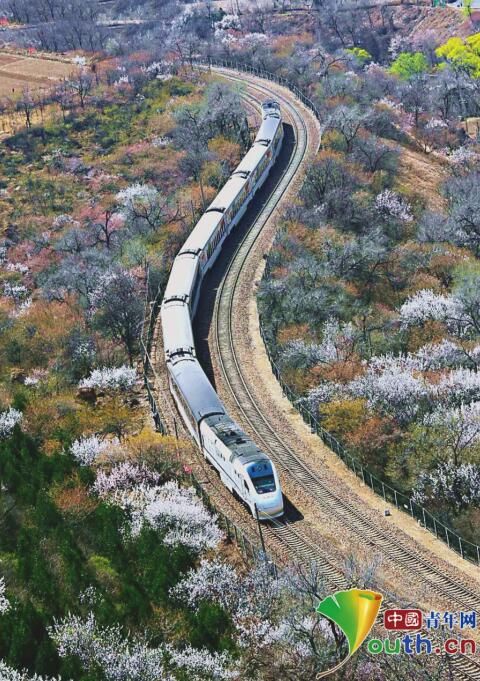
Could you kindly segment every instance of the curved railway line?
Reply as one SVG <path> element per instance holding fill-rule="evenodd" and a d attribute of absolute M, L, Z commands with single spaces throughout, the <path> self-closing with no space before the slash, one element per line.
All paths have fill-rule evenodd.
<path fill-rule="evenodd" d="M 245 429 L 273 460 L 284 478 L 288 479 L 305 492 L 323 512 L 336 517 L 341 523 L 394 566 L 407 585 L 413 574 L 427 591 L 449 604 L 452 611 L 477 609 L 480 613 L 480 594 L 465 584 L 460 584 L 446 571 L 442 571 L 414 546 L 407 536 L 393 541 L 390 534 L 345 497 L 333 491 L 326 481 L 306 464 L 279 435 L 272 420 L 253 393 L 239 355 L 239 345 L 244 341 L 235 330 L 236 300 L 240 296 L 247 263 L 254 255 L 260 260 L 258 249 L 262 231 L 285 193 L 294 184 L 298 184 L 301 168 L 313 141 L 309 139 L 310 132 L 301 107 L 293 102 L 295 96 L 278 87 L 274 88 L 255 77 L 216 67 L 215 72 L 231 81 L 247 85 L 249 91 L 244 97 L 257 103 L 259 97 L 274 97 L 279 100 L 295 131 L 294 151 L 287 166 L 259 214 L 239 244 L 217 291 L 212 323 L 214 343 L 209 349 L 221 371 L 222 383 L 229 395 L 220 395 L 236 407 L 234 415 Z M 287 515 L 283 522 L 275 521 L 264 527 L 265 537 L 269 547 L 276 548 L 276 556 L 283 554 L 297 560 L 315 560 L 321 567 L 326 580 L 334 588 L 345 588 L 347 584 L 343 573 L 331 556 L 312 539 L 312 535 L 301 521 L 294 522 Z M 480 680 L 480 665 L 471 658 L 459 655 L 451 659 L 456 678 Z M 219 493 L 225 503 L 232 509 L 235 504 L 223 488 Z M 207 473 L 210 482 L 216 477 Z M 203 461 L 201 466 L 204 471 L 207 467 Z"/>
<path fill-rule="evenodd" d="M 308 128 L 301 114 L 290 102 L 275 91 L 275 97 L 280 100 L 283 110 L 289 113 L 295 129 L 296 144 L 294 153 L 286 170 L 257 219 L 238 247 L 218 290 L 214 313 L 214 325 L 215 351 L 226 383 L 241 415 L 241 423 L 272 458 L 281 472 L 292 479 L 311 496 L 324 509 L 340 518 L 343 524 L 396 565 L 404 573 L 406 580 L 414 573 L 417 580 L 421 579 L 431 592 L 452 603 L 453 608 L 475 609 L 480 611 L 480 594 L 453 580 L 449 575 L 437 568 L 414 548 L 408 546 L 407 542 L 392 541 L 392 537 L 342 496 L 335 493 L 316 472 L 310 469 L 306 464 L 279 435 L 251 392 L 237 352 L 238 336 L 234 331 L 235 297 L 238 293 L 244 267 L 266 222 L 270 218 L 287 186 L 295 175 L 307 151 Z M 327 579 L 338 588 L 345 587 L 346 583 L 342 574 L 312 543 L 308 535 L 302 532 L 301 523 L 289 524 L 288 518 L 284 523 L 273 521 L 266 533 L 273 536 L 289 550 L 302 557 L 316 560 L 324 569 Z M 465 678 L 480 679 L 480 665 L 469 658 L 459 657 L 454 663 L 458 673 Z M 266 87 L 263 94 L 273 95 Z M 262 86 L 254 85 L 260 91 Z M 238 79 L 228 75 L 231 80 Z"/>

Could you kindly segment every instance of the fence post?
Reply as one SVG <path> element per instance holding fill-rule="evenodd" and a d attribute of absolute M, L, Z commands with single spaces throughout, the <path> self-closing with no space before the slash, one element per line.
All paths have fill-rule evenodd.
<path fill-rule="evenodd" d="M 240 533 L 241 542 L 241 546 L 243 549 L 244 554 L 247 559 L 248 559 L 248 557 L 245 542 L 245 538 L 243 532 Z"/>

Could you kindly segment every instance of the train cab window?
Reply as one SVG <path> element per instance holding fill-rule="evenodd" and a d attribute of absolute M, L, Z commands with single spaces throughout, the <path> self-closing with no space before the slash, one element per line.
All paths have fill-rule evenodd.
<path fill-rule="evenodd" d="M 260 494 L 274 492 L 276 488 L 275 481 L 271 464 L 269 461 L 259 461 L 261 462 L 254 463 L 249 466 L 247 470 L 257 493 Z"/>

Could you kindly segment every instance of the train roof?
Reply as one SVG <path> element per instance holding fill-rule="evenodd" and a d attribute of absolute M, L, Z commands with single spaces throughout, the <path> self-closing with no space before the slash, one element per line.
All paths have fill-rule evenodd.
<path fill-rule="evenodd" d="M 215 434 L 221 441 L 231 452 L 230 461 L 236 459 L 243 464 L 260 461 L 269 460 L 269 458 L 238 425 L 227 415 L 222 416 L 212 416 L 207 418 L 206 422 Z"/>
<path fill-rule="evenodd" d="M 250 173 L 255 169 L 261 160 L 264 156 L 267 150 L 265 146 L 257 144 L 253 146 L 245 156 L 234 172 L 235 176 L 238 172 L 238 174 L 243 173 L 248 175 Z"/>
<path fill-rule="evenodd" d="M 169 299 L 176 298 L 186 300 L 188 303 L 193 291 L 193 287 L 198 266 L 198 256 L 190 253 L 184 253 L 177 256 L 174 261 L 167 284 L 163 300 L 164 305 Z"/>
<path fill-rule="evenodd" d="M 185 358 L 179 361 L 170 363 L 170 370 L 177 386 L 188 404 L 193 415 L 197 423 L 208 416 L 217 415 L 225 415 L 225 410 L 220 400 L 197 360 L 193 358 Z"/>
<path fill-rule="evenodd" d="M 281 119 L 274 116 L 267 116 L 263 121 L 260 127 L 255 139 L 255 143 L 265 140 L 271 141 L 273 139 L 278 128 L 281 123 Z"/>
<path fill-rule="evenodd" d="M 183 245 L 179 253 L 182 254 L 189 251 L 197 254 L 204 249 L 213 233 L 221 221 L 223 216 L 219 211 L 211 211 L 203 214 L 193 230 Z"/>
<path fill-rule="evenodd" d="M 190 317 L 190 312 L 188 304 L 177 301 L 172 301 L 162 306 L 161 313 L 161 319 L 164 343 L 164 349 L 167 356 L 171 356 L 176 353 L 194 353 L 195 348 Z"/>
<path fill-rule="evenodd" d="M 210 205 L 208 209 L 216 209 L 223 210 L 229 207 L 240 193 L 246 184 L 246 179 L 240 176 L 232 175 Z"/>

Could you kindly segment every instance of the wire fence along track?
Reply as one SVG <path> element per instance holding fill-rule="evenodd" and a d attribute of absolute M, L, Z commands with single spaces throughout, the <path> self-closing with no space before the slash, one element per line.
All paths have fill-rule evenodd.
<path fill-rule="evenodd" d="M 156 431 L 164 435 L 166 434 L 166 429 L 161 417 L 157 402 L 154 394 L 152 378 L 154 374 L 154 368 L 151 359 L 151 353 L 155 329 L 161 302 L 160 291 L 152 302 L 148 302 L 148 290 L 149 270 L 147 264 L 146 269 L 146 281 L 147 279 L 146 292 L 147 292 L 144 307 L 144 317 L 140 337 L 140 341 L 142 352 L 142 362 L 144 386 L 147 393 L 147 397 L 151 410 Z"/>
<path fill-rule="evenodd" d="M 411 578 L 414 574 L 434 593 L 468 609 L 480 608 L 480 595 L 455 581 L 433 566 L 415 550 L 410 549 L 404 542 L 392 541 L 389 534 L 331 491 L 316 474 L 311 471 L 279 437 L 258 406 L 249 389 L 236 353 L 233 331 L 233 301 L 243 268 L 256 240 L 266 221 L 275 208 L 284 189 L 282 180 L 273 193 L 256 222 L 239 246 L 220 286 L 214 316 L 217 352 L 224 378 L 238 407 L 258 444 L 263 445 L 274 461 L 327 511 L 336 513 L 344 525 L 360 536 L 370 545 L 377 548 Z M 310 541 L 302 531 L 286 524 L 273 523 L 268 531 L 291 552 L 302 557 L 316 560 L 325 570 L 335 584 L 344 584 L 343 576 Z M 298 113 L 285 98 L 282 103 L 291 113 L 297 129 L 297 149 L 283 179 L 288 184 L 298 165 L 305 153 L 306 125 Z M 453 662 L 458 678 L 471 679 L 480 679 L 480 665 L 469 658 L 458 656 Z"/>
<path fill-rule="evenodd" d="M 295 453 L 277 434 L 251 393 L 236 351 L 233 329 L 234 296 L 246 261 L 260 232 L 276 206 L 283 192 L 304 156 L 306 145 L 306 135 L 301 117 L 297 114 L 292 116 L 298 126 L 297 150 L 282 180 L 274 191 L 255 224 L 248 233 L 239 247 L 220 286 L 214 316 L 217 352 L 224 378 L 239 409 L 258 443 L 263 445 L 281 467 L 292 478 L 328 512 L 334 511 L 344 525 L 391 558 L 404 569 L 420 573 L 433 589 L 442 596 L 455 599 L 467 608 L 477 606 L 480 610 L 480 595 L 455 583 L 447 576 L 435 568 L 416 551 L 401 543 L 392 544 L 391 537 L 377 524 L 371 521 L 332 491 Z M 284 105 L 291 107 L 285 99 Z"/>
<path fill-rule="evenodd" d="M 323 428 L 319 421 L 305 405 L 298 394 L 283 380 L 280 370 L 276 362 L 276 348 L 273 340 L 266 331 L 260 317 L 260 331 L 271 367 L 273 373 L 280 384 L 283 393 L 301 415 L 304 421 L 310 426 L 312 433 L 316 433 L 330 449 L 336 453 L 349 468 L 358 477 L 378 495 L 382 497 L 385 502 L 393 504 L 397 509 L 407 513 L 423 527 L 428 530 L 463 558 L 480 565 L 480 547 L 475 544 L 464 539 L 454 531 L 439 520 L 425 508 L 415 502 L 412 498 L 397 490 L 375 476 L 347 451 L 335 437 Z M 268 278 L 268 266 L 265 270 L 264 281 Z"/>
<path fill-rule="evenodd" d="M 319 435 L 325 444 L 341 458 L 346 465 L 367 485 L 387 502 L 394 504 L 397 509 L 410 514 L 412 518 L 418 521 L 421 526 L 428 530 L 445 543 L 463 558 L 475 563 L 480 566 L 480 548 L 477 544 L 467 541 L 437 518 L 424 507 L 414 502 L 412 498 L 397 490 L 387 483 L 377 478 L 346 450 L 337 439 L 323 428 L 318 420 L 305 405 L 301 404 L 300 397 L 283 380 L 275 359 L 276 355 L 272 338 L 269 338 L 260 319 L 260 331 L 274 375 L 280 383 L 283 392 L 302 416 L 305 422 L 309 424 L 311 430 Z M 320 114 L 313 101 L 297 87 L 284 78 L 257 68 L 235 62 L 211 59 L 200 62 L 205 65 L 241 70 L 249 74 L 268 79 L 291 90 L 300 101 L 311 110 L 316 118 L 320 121 Z M 263 276 L 265 280 L 269 275 L 268 260 Z"/>

